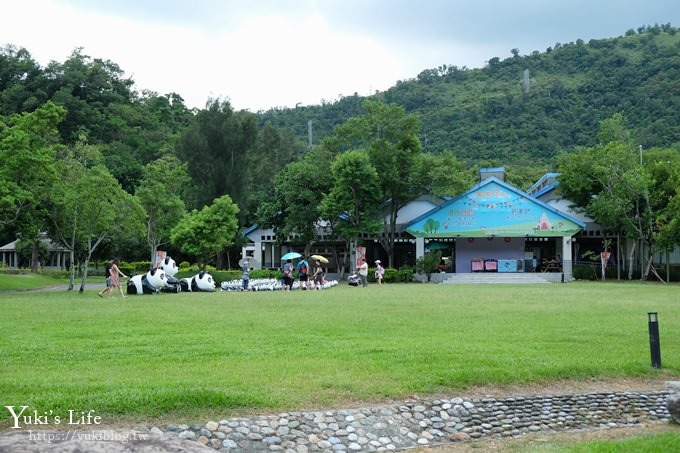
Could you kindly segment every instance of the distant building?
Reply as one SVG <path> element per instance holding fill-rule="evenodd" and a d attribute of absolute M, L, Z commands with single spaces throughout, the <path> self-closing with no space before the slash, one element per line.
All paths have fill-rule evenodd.
<path fill-rule="evenodd" d="M 40 263 L 40 267 L 46 269 L 66 269 L 68 265 L 69 253 L 68 249 L 54 242 L 48 237 L 46 233 L 41 233 L 41 241 L 47 246 L 49 257 L 45 263 Z M 4 266 L 12 268 L 25 267 L 30 267 L 30 263 L 22 263 L 16 249 L 18 239 L 0 247 L 0 262 Z"/>

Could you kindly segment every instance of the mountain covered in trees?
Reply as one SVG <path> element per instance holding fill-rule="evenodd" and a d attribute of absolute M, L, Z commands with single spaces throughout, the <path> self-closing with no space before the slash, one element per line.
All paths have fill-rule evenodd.
<path fill-rule="evenodd" d="M 473 165 L 482 161 L 491 161 L 501 165 L 522 165 L 527 162 L 552 165 L 558 152 L 595 144 L 599 122 L 619 112 L 625 115 L 637 140 L 646 148 L 680 144 L 680 35 L 676 27 L 666 26 L 640 27 L 616 38 L 558 43 L 544 51 L 522 56 L 519 49 L 511 49 L 511 58 L 490 57 L 486 67 L 478 70 L 445 65 L 423 71 L 413 79 L 401 81 L 391 88 L 372 97 L 402 106 L 408 111 L 421 116 L 420 139 L 426 152 L 452 151 L 456 156 Z M 260 114 L 260 122 L 291 129 L 302 139 L 307 138 L 307 121 L 312 119 L 315 141 L 332 132 L 334 126 L 361 112 L 362 98 L 355 94 L 324 105 L 271 110 Z"/>
<path fill-rule="evenodd" d="M 557 44 L 544 51 L 523 55 L 515 48 L 507 60 L 491 56 L 485 68 L 471 69 L 445 65 L 425 71 L 369 98 L 354 95 L 318 105 L 254 112 L 234 110 L 227 100 L 208 99 L 204 109 L 189 109 L 179 93 L 160 94 L 135 88 L 135 84 L 114 61 L 90 58 L 77 48 L 64 62 L 53 61 L 43 68 L 34 61 L 28 49 L 7 45 L 0 52 L 0 241 L 12 241 L 18 233 L 27 238 L 48 230 L 55 238 L 60 228 L 69 227 L 74 253 L 95 257 L 113 252 L 136 257 L 146 242 L 153 249 L 170 245 L 170 230 L 183 216 L 195 213 L 195 221 L 213 216 L 204 208 L 227 194 L 236 207 L 240 229 L 259 221 L 258 211 L 267 206 L 274 215 L 281 210 L 271 203 L 287 181 L 325 181 L 337 153 L 352 150 L 351 140 L 374 140 L 369 126 L 393 115 L 408 125 L 405 135 L 382 145 L 420 151 L 432 159 L 413 161 L 421 175 L 432 179 L 431 187 L 458 187 L 471 181 L 479 166 L 502 165 L 508 170 L 508 181 L 524 189 L 546 171 L 556 168 L 558 155 L 597 145 L 600 122 L 622 113 L 633 140 L 645 148 L 678 146 L 680 140 L 680 34 L 672 25 L 642 27 L 615 38 Z M 113 229 L 75 239 L 82 226 L 71 223 L 77 204 L 90 203 L 96 208 L 97 192 L 100 200 L 128 200 L 123 194 L 134 195 L 132 204 L 115 207 L 123 214 L 109 219 Z M 439 164 L 467 174 L 450 182 L 445 175 L 428 173 L 428 168 Z M 380 150 L 375 141 L 362 143 L 374 153 L 373 165 L 380 166 Z M 136 236 L 115 223 L 136 224 L 147 233 Z M 205 244 L 193 248 L 204 254 L 220 252 Z M 105 216 L 95 208 L 90 214 L 93 225 Z M 332 186 L 318 186 L 316 196 L 331 192 Z M 346 165 L 367 165 L 361 158 L 353 157 Z M 373 119 L 350 121 L 372 110 Z M 96 196 L 82 199 L 88 183 Z M 347 125 L 369 128 L 358 134 Z M 321 154 L 305 160 L 321 144 Z M 109 194 L 95 186 L 110 187 Z M 401 165 L 397 156 L 391 165 Z M 384 108 L 370 102 L 401 109 Z M 386 191 L 389 180 L 381 181 Z"/>

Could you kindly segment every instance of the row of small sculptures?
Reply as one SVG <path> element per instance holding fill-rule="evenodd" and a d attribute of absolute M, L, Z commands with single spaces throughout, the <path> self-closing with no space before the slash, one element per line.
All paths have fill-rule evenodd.
<path fill-rule="evenodd" d="M 174 277 L 179 270 L 174 260 L 168 256 L 162 261 L 158 267 L 152 269 L 145 274 L 132 276 L 128 281 L 127 286 L 127 294 L 155 294 L 161 292 L 166 292 L 177 293 L 182 291 L 203 292 L 214 292 L 216 288 L 215 282 L 212 276 L 206 272 L 202 270 L 197 274 L 192 277 L 179 279 Z"/>

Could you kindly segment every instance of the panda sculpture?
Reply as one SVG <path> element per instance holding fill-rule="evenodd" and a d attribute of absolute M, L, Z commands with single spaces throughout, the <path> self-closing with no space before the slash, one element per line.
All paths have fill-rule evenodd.
<path fill-rule="evenodd" d="M 136 275 L 129 279 L 127 285 L 127 294 L 154 294 L 158 293 L 160 289 L 166 286 L 167 280 L 165 271 L 157 268 L 151 270 L 144 275 Z"/>
<path fill-rule="evenodd" d="M 167 277 L 174 277 L 176 273 L 177 273 L 179 269 L 175 261 L 170 256 L 166 256 L 164 260 L 160 263 L 159 267 L 165 271 Z"/>
<path fill-rule="evenodd" d="M 182 291 L 189 291 L 196 292 L 200 291 L 207 292 L 215 292 L 216 286 L 212 276 L 203 270 L 201 270 L 198 274 L 190 278 L 184 278 L 180 280 Z"/>
<path fill-rule="evenodd" d="M 177 278 L 174 277 L 179 270 L 175 262 L 170 256 L 166 256 L 166 258 L 159 264 L 159 268 L 163 270 L 166 274 L 166 285 L 160 290 L 163 292 L 177 293 L 182 290 L 180 282 Z"/>

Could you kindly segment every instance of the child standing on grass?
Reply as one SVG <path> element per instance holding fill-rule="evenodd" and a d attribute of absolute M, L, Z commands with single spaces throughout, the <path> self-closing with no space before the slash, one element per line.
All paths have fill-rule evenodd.
<path fill-rule="evenodd" d="M 385 271 L 381 264 L 381 260 L 376 260 L 375 263 L 376 265 L 375 278 L 378 284 L 380 285 L 382 284 L 383 276 Z"/>

